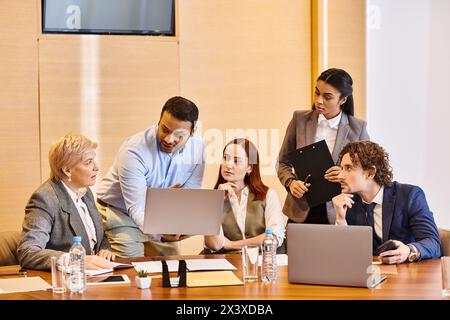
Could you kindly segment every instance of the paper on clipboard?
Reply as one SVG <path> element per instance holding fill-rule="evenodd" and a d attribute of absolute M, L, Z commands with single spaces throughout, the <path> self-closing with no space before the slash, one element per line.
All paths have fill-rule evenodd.
<path fill-rule="evenodd" d="M 331 155 L 324 139 L 320 141 L 306 146 L 289 153 L 288 158 L 294 168 L 297 179 L 304 181 L 307 176 L 310 175 L 307 182 L 311 184 L 308 192 L 304 193 L 309 206 L 313 207 L 331 200 L 335 196 L 341 193 L 341 188 L 339 183 L 334 183 L 329 181 L 324 178 L 325 172 L 331 167 L 335 165 Z"/>

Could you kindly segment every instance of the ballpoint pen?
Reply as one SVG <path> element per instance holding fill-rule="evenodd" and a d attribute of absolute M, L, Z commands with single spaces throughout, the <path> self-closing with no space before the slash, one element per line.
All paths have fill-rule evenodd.
<path fill-rule="evenodd" d="M 27 275 L 27 271 L 25 269 L 21 269 L 19 270 L 0 270 L 0 276 L 13 275 Z"/>
<path fill-rule="evenodd" d="M 305 178 L 303 182 L 305 184 L 306 184 L 308 180 L 311 176 L 311 174 L 308 174 Z"/>

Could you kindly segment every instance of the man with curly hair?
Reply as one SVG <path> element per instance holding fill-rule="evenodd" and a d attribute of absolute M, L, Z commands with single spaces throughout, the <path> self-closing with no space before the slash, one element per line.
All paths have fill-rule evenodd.
<path fill-rule="evenodd" d="M 398 264 L 407 261 L 412 262 L 441 256 L 440 242 L 437 228 L 432 213 L 429 209 L 424 193 L 420 187 L 392 181 L 393 175 L 388 156 L 384 149 L 374 142 L 366 141 L 360 141 L 347 144 L 339 154 L 341 171 L 338 177 L 341 183 L 342 193 L 332 199 L 336 214 L 336 225 L 367 225 L 373 227 L 373 251 L 381 244 L 388 240 L 394 240 L 396 249 L 385 251 L 380 254 L 382 262 L 388 264 Z"/>

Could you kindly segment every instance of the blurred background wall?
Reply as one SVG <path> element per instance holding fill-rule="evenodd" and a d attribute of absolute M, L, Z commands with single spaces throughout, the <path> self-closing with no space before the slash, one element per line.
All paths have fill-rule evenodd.
<path fill-rule="evenodd" d="M 447 202 L 450 191 L 448 184 L 450 180 L 450 127 L 447 122 L 450 117 L 450 100 L 446 97 L 450 89 L 450 38 L 447 33 L 450 28 L 450 2 L 445 0 L 368 0 L 367 55 L 367 111 L 368 129 L 372 139 L 384 146 L 390 154 L 391 162 L 396 180 L 421 186 L 425 192 L 429 205 L 435 216 L 436 223 L 441 227 L 450 228 L 450 216 Z"/>

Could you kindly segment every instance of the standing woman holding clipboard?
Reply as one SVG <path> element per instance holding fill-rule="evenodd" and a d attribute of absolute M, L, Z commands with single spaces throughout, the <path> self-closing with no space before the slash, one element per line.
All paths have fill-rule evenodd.
<path fill-rule="evenodd" d="M 282 212 L 289 218 L 287 222 L 322 224 L 334 223 L 335 217 L 331 202 L 326 203 L 310 208 L 304 196 L 310 186 L 308 182 L 302 181 L 305 177 L 296 177 L 287 154 L 297 149 L 325 139 L 333 160 L 337 164 L 339 154 L 343 147 L 349 142 L 364 140 L 370 140 L 366 128 L 366 122 L 354 117 L 353 86 L 353 80 L 347 72 L 341 69 L 332 68 L 325 71 L 318 78 L 315 87 L 313 110 L 295 111 L 286 131 L 283 143 L 279 153 L 277 173 L 280 181 L 288 192 Z M 332 182 L 339 182 L 338 176 L 340 172 L 340 166 L 333 166 L 326 171 L 325 178 Z"/>

